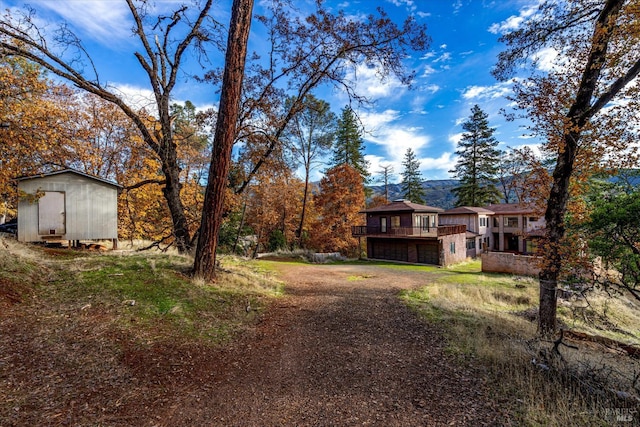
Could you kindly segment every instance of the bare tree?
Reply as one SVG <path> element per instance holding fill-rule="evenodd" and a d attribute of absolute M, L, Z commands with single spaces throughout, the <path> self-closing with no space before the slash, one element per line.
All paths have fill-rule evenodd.
<path fill-rule="evenodd" d="M 262 166 L 273 154 L 282 150 L 282 138 L 293 117 L 301 110 L 305 98 L 315 88 L 324 84 L 332 85 L 344 91 L 353 99 L 366 100 L 355 92 L 355 82 L 347 78 L 348 71 L 355 71 L 361 63 L 378 65 L 381 79 L 392 75 L 409 86 L 415 73 L 406 70 L 403 62 L 410 50 L 423 51 L 429 43 L 424 26 L 418 24 L 410 16 L 400 28 L 379 8 L 377 16 L 369 16 L 364 22 L 352 20 L 342 12 L 333 15 L 321 0 L 314 2 L 316 11 L 303 19 L 288 1 L 274 0 L 270 7 L 271 16 L 257 16 L 258 21 L 265 25 L 269 39 L 270 52 L 264 66 L 258 55 L 254 55 L 255 61 L 248 70 L 243 89 L 242 112 L 238 120 L 235 139 L 244 142 L 245 176 L 235 190 L 237 194 L 242 193 Z M 215 147 L 210 178 L 215 178 L 215 186 L 210 181 L 207 192 L 213 191 L 203 213 L 203 220 L 220 222 L 222 218 L 222 202 L 224 198 L 224 188 L 219 180 L 226 182 L 228 170 L 226 154 L 231 152 L 225 141 L 225 147 Z M 215 279 L 215 253 L 217 246 L 217 231 L 220 225 L 212 223 L 207 225 L 203 223 L 202 233 L 199 239 L 194 273 L 207 279 Z M 208 73 L 205 78 L 217 83 L 221 79 L 219 70 Z M 231 125 L 224 125 L 219 132 L 231 132 Z M 286 109 L 283 105 L 288 98 L 294 100 Z M 233 41 L 228 41 L 234 49 L 242 49 Z M 223 73 L 229 72 L 227 63 Z"/>
<path fill-rule="evenodd" d="M 393 166 L 389 164 L 385 165 L 380 165 L 381 170 L 376 173 L 380 176 L 379 182 L 383 182 L 384 186 L 384 196 L 387 203 L 389 202 L 389 190 L 388 192 L 389 181 L 393 175 Z"/>
<path fill-rule="evenodd" d="M 408 17 L 401 26 L 393 22 L 382 9 L 363 20 L 355 21 L 343 12 L 332 13 L 323 0 L 315 2 L 316 10 L 307 16 L 301 16 L 291 1 L 273 0 L 268 8 L 269 15 L 261 15 L 256 18 L 267 30 L 269 50 L 266 55 L 254 54 L 246 76 L 237 140 L 245 144 L 241 161 L 245 167 L 244 179 L 235 190 L 237 194 L 243 192 L 265 161 L 281 149 L 282 137 L 290 121 L 302 109 L 305 97 L 316 88 L 325 85 L 347 94 L 354 101 L 367 103 L 367 99 L 355 91 L 356 85 L 350 76 L 355 74 L 359 65 L 366 64 L 376 66 L 381 79 L 393 77 L 409 87 L 415 74 L 404 67 L 404 61 L 412 51 L 424 51 L 429 43 L 425 27 L 417 23 L 413 17 Z M 219 73 L 213 72 L 206 76 L 214 81 L 219 81 Z M 284 105 L 287 99 L 295 101 Z"/>
<path fill-rule="evenodd" d="M 143 48 L 133 53 L 149 79 L 149 83 L 154 95 L 157 118 L 149 122 L 147 113 L 138 110 L 113 88 L 100 80 L 98 70 L 85 46 L 66 24 L 60 26 L 54 34 L 48 35 L 38 26 L 34 10 L 30 9 L 21 14 L 12 15 L 7 11 L 0 22 L 0 55 L 19 56 L 34 62 L 56 75 L 65 79 L 80 88 L 116 105 L 133 121 L 144 140 L 161 162 L 164 179 L 163 193 L 171 214 L 175 244 L 182 253 L 188 251 L 192 246 L 190 230 L 180 195 L 181 189 L 180 170 L 175 142 L 172 131 L 170 109 L 172 92 L 176 85 L 185 55 L 192 48 L 203 49 L 205 44 L 215 42 L 220 26 L 208 16 L 214 0 L 207 0 L 196 6 L 181 5 L 169 14 L 153 18 L 148 15 L 149 4 L 145 1 L 126 0 L 134 24 L 133 32 Z"/>

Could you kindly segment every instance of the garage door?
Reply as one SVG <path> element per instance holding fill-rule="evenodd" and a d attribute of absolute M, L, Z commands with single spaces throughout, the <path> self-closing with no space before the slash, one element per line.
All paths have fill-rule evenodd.
<path fill-rule="evenodd" d="M 428 242 L 428 243 L 417 244 L 417 255 L 418 263 L 439 265 L 439 255 L 438 242 Z"/>
<path fill-rule="evenodd" d="M 373 251 L 371 258 L 408 262 L 408 247 L 407 243 L 390 241 L 378 241 L 373 243 L 372 247 Z"/>

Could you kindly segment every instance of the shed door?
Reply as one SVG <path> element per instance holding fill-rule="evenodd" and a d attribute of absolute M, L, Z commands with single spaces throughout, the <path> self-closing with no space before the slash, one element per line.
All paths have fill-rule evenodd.
<path fill-rule="evenodd" d="M 65 192 L 45 192 L 43 197 L 40 198 L 38 202 L 38 235 L 62 235 L 66 233 L 65 226 Z"/>

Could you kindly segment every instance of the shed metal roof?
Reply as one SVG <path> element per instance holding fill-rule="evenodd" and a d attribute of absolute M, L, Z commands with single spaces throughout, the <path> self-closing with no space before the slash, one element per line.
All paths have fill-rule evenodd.
<path fill-rule="evenodd" d="M 64 169 L 62 170 L 44 173 L 28 176 L 18 177 L 14 179 L 17 181 L 23 181 L 57 175 L 69 173 L 73 174 L 101 182 L 105 184 L 120 188 L 123 186 L 115 182 L 98 177 L 81 172 L 73 169 Z"/>

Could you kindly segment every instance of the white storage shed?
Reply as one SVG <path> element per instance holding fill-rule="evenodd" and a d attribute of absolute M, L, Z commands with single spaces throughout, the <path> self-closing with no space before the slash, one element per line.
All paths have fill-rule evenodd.
<path fill-rule="evenodd" d="M 22 242 L 34 242 L 67 240 L 71 243 L 83 240 L 112 240 L 114 247 L 117 247 L 118 229 L 117 205 L 118 193 L 121 186 L 116 183 L 70 169 L 64 170 L 37 175 L 17 178 L 19 195 L 18 212 L 18 240 Z"/>

